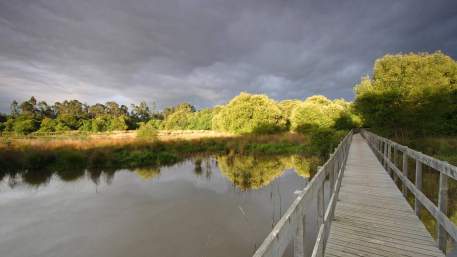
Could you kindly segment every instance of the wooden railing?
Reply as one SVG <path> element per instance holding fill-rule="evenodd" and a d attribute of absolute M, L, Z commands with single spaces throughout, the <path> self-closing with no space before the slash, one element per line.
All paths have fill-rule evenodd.
<path fill-rule="evenodd" d="M 324 165 L 320 167 L 317 173 L 294 201 L 267 237 L 254 254 L 254 257 L 278 257 L 283 255 L 289 244 L 293 241 L 294 256 L 304 257 L 305 252 L 309 252 L 305 247 L 305 237 L 306 233 L 304 224 L 306 219 L 306 215 L 310 215 L 307 207 L 312 206 L 314 202 L 312 201 L 317 201 L 317 214 L 316 225 L 318 229 L 316 234 L 311 256 L 323 256 L 326 244 L 330 230 L 330 226 L 332 221 L 345 166 L 352 138 L 352 130 L 344 138 Z M 328 176 L 329 192 L 330 197 L 326 205 L 324 197 L 324 185 Z"/>
<path fill-rule="evenodd" d="M 436 221 L 437 227 L 437 244 L 441 251 L 446 252 L 447 242 L 449 236 L 455 244 L 457 241 L 457 227 L 448 217 L 448 179 L 457 180 L 457 167 L 451 165 L 446 162 L 441 161 L 380 136 L 366 130 L 361 130 L 362 134 L 386 169 L 394 178 L 399 178 L 402 183 L 402 189 L 405 196 L 408 188 L 415 198 L 414 210 L 418 216 L 422 207 L 426 208 Z M 423 164 L 439 172 L 439 182 L 438 207 L 422 192 L 422 176 Z M 415 160 L 415 182 L 410 181 L 408 177 L 408 162 L 409 158 Z M 396 166 L 400 151 L 402 155 L 402 168 Z"/>

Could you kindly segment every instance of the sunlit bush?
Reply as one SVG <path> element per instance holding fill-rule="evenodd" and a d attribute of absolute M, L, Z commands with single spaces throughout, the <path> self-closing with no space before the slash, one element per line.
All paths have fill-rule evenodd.
<path fill-rule="evenodd" d="M 422 135 L 437 134 L 446 134 L 453 135 L 457 134 L 457 62 L 450 57 L 440 52 L 430 54 L 423 53 L 417 54 L 408 54 L 386 55 L 375 62 L 372 78 L 366 76 L 362 78 L 360 83 L 355 88 L 356 95 L 355 104 L 356 110 L 362 115 L 365 125 L 381 132 L 398 136 L 404 136 L 408 134 Z"/>
<path fill-rule="evenodd" d="M 136 134 L 137 137 L 143 139 L 148 139 L 148 140 L 157 138 L 157 130 L 152 123 L 145 123 L 141 122 Z"/>
<path fill-rule="evenodd" d="M 241 93 L 240 95 L 234 98 L 215 115 L 212 121 L 212 125 L 213 129 L 221 131 L 237 133 L 270 133 L 280 131 L 286 129 L 286 120 L 276 103 L 265 95 L 254 95 L 246 93 Z"/>

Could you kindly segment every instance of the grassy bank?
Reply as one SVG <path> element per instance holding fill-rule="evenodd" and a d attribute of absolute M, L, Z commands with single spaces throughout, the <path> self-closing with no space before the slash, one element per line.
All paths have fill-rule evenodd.
<path fill-rule="evenodd" d="M 3 139 L 0 148 L 0 166 L 4 172 L 27 170 L 64 170 L 88 168 L 130 168 L 155 165 L 166 165 L 173 164 L 185 158 L 200 154 L 257 154 L 268 155 L 297 154 L 307 156 L 324 156 L 335 147 L 345 132 L 327 131 L 312 134 L 284 133 L 269 135 L 214 135 L 209 132 L 201 132 L 200 137 L 195 134 L 179 136 L 163 137 L 152 140 L 141 139 L 133 137 L 114 137 L 94 138 L 90 137 L 59 140 L 41 138 L 14 140 Z"/>

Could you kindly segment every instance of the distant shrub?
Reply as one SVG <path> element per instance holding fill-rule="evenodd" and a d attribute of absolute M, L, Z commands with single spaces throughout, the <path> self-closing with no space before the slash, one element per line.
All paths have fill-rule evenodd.
<path fill-rule="evenodd" d="M 110 122 L 109 118 L 104 116 L 100 116 L 93 119 L 92 120 L 92 127 L 91 131 L 96 132 L 102 132 L 107 131 L 109 126 Z"/>
<path fill-rule="evenodd" d="M 163 128 L 168 130 L 179 129 L 187 129 L 187 128 L 189 124 L 189 119 L 192 114 L 192 112 L 186 109 L 182 110 L 180 110 L 173 113 L 167 116 L 163 123 Z"/>
<path fill-rule="evenodd" d="M 241 93 L 240 95 L 234 98 L 215 115 L 212 121 L 212 127 L 216 130 L 236 133 L 240 134 L 249 133 L 270 133 L 280 131 L 286 129 L 286 120 L 282 113 L 282 112 L 275 102 L 264 95 L 254 95 L 246 93 Z"/>
<path fill-rule="evenodd" d="M 357 126 L 360 126 L 360 120 L 356 115 L 351 112 L 351 106 L 349 102 L 339 99 L 332 101 L 323 96 L 313 96 L 308 98 L 294 109 L 291 115 L 291 129 L 298 132 L 309 132 L 314 130 L 341 129 L 350 129 Z"/>
<path fill-rule="evenodd" d="M 20 116 L 15 119 L 14 120 L 13 125 L 13 129 L 15 133 L 20 134 L 28 134 L 33 132 L 37 130 L 39 126 L 39 122 L 32 117 L 26 116 Z"/>
<path fill-rule="evenodd" d="M 146 123 L 151 124 L 149 125 L 156 129 L 161 129 L 162 127 L 162 125 L 163 121 L 161 120 L 156 119 L 152 119 L 150 120 Z"/>
<path fill-rule="evenodd" d="M 197 112 L 192 113 L 189 118 L 188 120 L 188 124 L 187 129 L 198 130 L 211 130 L 212 126 L 213 113 L 213 109 L 204 109 Z"/>
<path fill-rule="evenodd" d="M 147 122 L 149 123 L 141 123 L 136 135 L 138 138 L 147 139 L 156 139 L 157 137 L 157 129 L 152 125 L 154 124 Z"/>
<path fill-rule="evenodd" d="M 41 123 L 40 127 L 38 131 L 41 132 L 54 132 L 56 131 L 57 121 L 53 119 L 46 117 L 41 121 Z"/>
<path fill-rule="evenodd" d="M 62 131 L 67 130 L 77 130 L 82 125 L 83 121 L 83 119 L 79 118 L 79 117 L 68 114 L 62 114 L 57 117 L 58 126 Z"/>
<path fill-rule="evenodd" d="M 287 124 L 287 128 L 289 129 L 291 125 L 291 116 L 293 112 L 302 102 L 302 101 L 295 99 L 293 100 L 285 100 L 278 102 L 278 106 L 281 110 L 283 114 L 286 119 Z"/>
<path fill-rule="evenodd" d="M 108 130 L 111 131 L 120 131 L 127 130 L 128 128 L 128 116 L 124 115 L 120 115 L 120 116 L 111 118 L 108 126 Z"/>

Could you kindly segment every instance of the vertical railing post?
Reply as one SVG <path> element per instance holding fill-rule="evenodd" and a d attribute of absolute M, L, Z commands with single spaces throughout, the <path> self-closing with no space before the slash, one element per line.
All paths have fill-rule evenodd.
<path fill-rule="evenodd" d="M 338 156 L 339 156 L 337 152 L 335 156 L 334 155 L 334 159 L 333 163 L 334 163 L 333 168 L 334 178 L 336 182 L 339 175 L 339 161 Z M 337 198 L 336 200 L 338 200 Z"/>
<path fill-rule="evenodd" d="M 403 152 L 402 168 L 402 172 L 406 180 L 407 178 L 408 180 L 408 152 L 407 154 L 408 148 L 405 147 L 405 148 Z M 407 189 L 406 184 L 404 181 L 402 184 L 402 190 L 405 197 L 407 196 Z"/>
<path fill-rule="evenodd" d="M 387 147 L 387 161 L 386 163 L 387 167 L 387 171 L 388 173 L 392 173 L 392 169 L 391 169 L 389 164 L 390 160 L 392 157 L 392 147 L 388 142 Z"/>
<path fill-rule="evenodd" d="M 387 171 L 387 147 L 388 149 L 387 144 L 388 143 L 384 141 L 383 144 L 384 147 L 383 152 L 383 162 L 384 166 L 386 169 Z"/>
<path fill-rule="evenodd" d="M 416 160 L 416 166 L 415 185 L 417 189 L 421 192 L 422 192 L 422 163 L 418 160 Z M 415 198 L 415 212 L 418 217 L 420 216 L 420 213 L 421 205 L 419 200 L 416 195 Z"/>
<path fill-rule="evenodd" d="M 303 210 L 302 213 L 300 216 L 301 217 L 299 221 L 298 220 L 298 224 L 295 236 L 294 237 L 294 257 L 305 257 L 304 248 L 305 227 L 304 223 L 305 219 L 306 216 L 303 214 Z"/>
<path fill-rule="evenodd" d="M 439 184 L 439 188 L 438 207 L 441 212 L 446 215 L 448 214 L 448 176 L 442 173 L 440 173 Z M 448 239 L 447 233 L 444 227 L 440 225 L 440 223 L 437 219 L 437 233 L 438 245 L 439 249 L 446 253 L 447 243 L 447 237 Z"/>
<path fill-rule="evenodd" d="M 317 222 L 318 220 L 317 227 L 319 228 L 320 226 L 323 222 L 325 213 L 324 194 L 324 188 L 322 184 L 321 187 L 318 191 L 317 202 Z"/>
<path fill-rule="evenodd" d="M 394 154 L 393 159 L 392 163 L 393 162 L 395 166 L 397 166 L 398 158 L 398 152 L 396 148 L 395 149 L 395 145 L 393 148 L 394 150 Z"/>
<path fill-rule="evenodd" d="M 331 163 L 330 161 L 329 174 L 329 181 L 330 191 L 329 195 L 331 196 L 332 195 L 334 191 L 335 179 L 335 171 L 334 173 L 335 159 L 332 157 L 335 155 L 331 154 L 330 157 Z"/>

